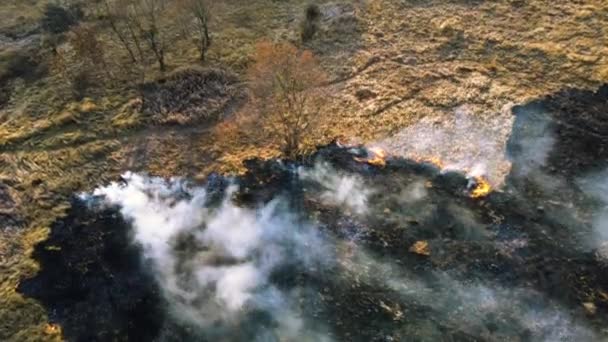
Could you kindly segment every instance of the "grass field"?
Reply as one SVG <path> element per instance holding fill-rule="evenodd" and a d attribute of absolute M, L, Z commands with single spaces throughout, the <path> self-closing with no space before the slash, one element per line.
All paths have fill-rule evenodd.
<path fill-rule="evenodd" d="M 332 79 L 326 87 L 331 100 L 319 119 L 321 126 L 311 143 L 323 143 L 340 136 L 356 141 L 371 142 L 391 136 L 421 119 L 449 120 L 457 108 L 465 108 L 480 121 L 510 113 L 505 108 L 566 87 L 590 88 L 608 80 L 608 4 L 602 0 L 568 1 L 530 0 L 474 1 L 356 0 L 339 2 L 318 1 L 325 14 L 320 32 L 305 47 L 315 51 Z M 46 314 L 41 305 L 14 292 L 20 279 L 36 272 L 37 266 L 28 256 L 36 242 L 46 237 L 50 223 L 65 211 L 69 196 L 113 179 L 129 168 L 163 176 L 175 175 L 202 178 L 211 171 L 239 172 L 243 159 L 254 157 L 271 157 L 280 154 L 276 146 L 256 144 L 246 139 L 219 139 L 214 126 L 153 126 L 146 116 L 131 106 L 139 95 L 128 82 L 99 82 L 83 100 L 73 100 L 63 78 L 52 73 L 37 79 L 11 79 L 9 100 L 0 109 L 0 179 L 7 184 L 23 223 L 20 229 L 0 230 L 0 340 L 33 341 L 61 339 L 60 328 L 48 324 Z M 263 38 L 298 42 L 300 20 L 307 2 L 294 0 L 227 0 L 216 6 L 212 27 L 213 41 L 206 66 L 228 68 L 241 77 L 246 69 L 255 42 Z M 35 31 L 44 1 L 4 0 L 0 7 L 0 77 L 12 55 L 21 51 L 23 39 L 41 39 Z M 170 71 L 198 63 L 196 47 L 183 40 L 169 46 L 168 61 Z M 114 45 L 106 28 L 99 34 L 106 47 L 106 58 L 118 67 L 128 63 L 127 56 Z M 152 65 L 145 76 L 148 82 L 162 76 Z M 12 39 L 15 34 L 25 36 Z"/>

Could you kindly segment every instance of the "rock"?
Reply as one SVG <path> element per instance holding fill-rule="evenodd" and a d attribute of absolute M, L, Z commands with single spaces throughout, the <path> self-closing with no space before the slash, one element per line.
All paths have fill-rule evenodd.
<path fill-rule="evenodd" d="M 405 58 L 403 62 L 404 64 L 408 65 L 412 65 L 412 66 L 417 64 L 417 58 L 413 56 L 408 56 L 410 57 Z"/>
<path fill-rule="evenodd" d="M 393 61 L 400 64 L 413 66 L 417 64 L 417 58 L 414 56 L 406 56 L 408 57 L 403 56 L 399 56 L 394 58 L 393 57 Z"/>
<path fill-rule="evenodd" d="M 355 92 L 355 95 L 359 101 L 363 101 L 374 98 L 378 95 L 377 94 L 371 90 L 366 88 L 362 88 L 364 89 L 360 89 Z"/>
<path fill-rule="evenodd" d="M 355 17 L 355 8 L 352 4 L 344 3 L 330 3 L 322 6 L 321 11 L 323 16 L 323 20 L 330 21 L 335 20 L 339 20 L 345 17 Z"/>

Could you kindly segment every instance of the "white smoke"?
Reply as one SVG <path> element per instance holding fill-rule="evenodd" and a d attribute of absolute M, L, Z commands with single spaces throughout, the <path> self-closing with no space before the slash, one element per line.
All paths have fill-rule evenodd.
<path fill-rule="evenodd" d="M 454 170 L 464 172 L 471 176 L 484 176 L 495 186 L 501 185 L 510 169 L 510 164 L 505 158 L 506 152 L 505 148 L 513 123 L 513 119 L 509 112 L 512 106 L 505 106 L 500 115 L 492 115 L 476 116 L 469 111 L 465 105 L 456 109 L 453 116 L 439 120 L 427 117 L 378 143 L 392 154 L 416 160 L 420 158 L 436 158 L 441 160 L 446 170 Z"/>
<path fill-rule="evenodd" d="M 436 321 L 476 336 L 483 336 L 488 340 L 498 341 L 507 340 L 520 340 L 522 331 L 529 333 L 528 340 L 545 342 L 594 341 L 598 340 L 595 332 L 541 293 L 531 289 L 521 287 L 507 288 L 491 282 L 481 282 L 477 280 L 465 281 L 457 279 L 447 272 L 434 271 L 428 272 L 423 276 L 413 273 L 388 260 L 380 260 L 356 246 L 349 245 L 349 255 L 339 261 L 356 281 L 371 283 L 382 283 L 389 289 L 398 293 L 404 301 L 426 308 L 430 308 Z M 428 313 L 418 316 L 414 314 L 408 318 L 416 326 L 433 324 L 428 322 Z M 424 339 L 432 340 L 441 335 L 439 327 L 434 327 L 435 334 L 431 333 Z M 493 331 L 488 331 L 487 324 L 495 325 Z"/>
<path fill-rule="evenodd" d="M 327 338 L 309 327 L 293 304 L 289 293 L 282 291 L 269 280 L 273 272 L 286 265 L 297 263 L 309 268 L 318 266 L 325 260 L 331 260 L 323 240 L 316 229 L 299 221 L 275 200 L 260 208 L 250 209 L 237 207 L 230 199 L 234 188 L 228 189 L 225 197 L 219 205 L 214 208 L 208 205 L 208 194 L 204 188 L 189 186 L 179 179 L 165 180 L 128 173 L 123 175 L 124 183 L 113 183 L 108 186 L 96 189 L 94 195 L 99 196 L 109 205 L 119 205 L 121 214 L 132 223 L 134 242 L 142 246 L 144 258 L 153 266 L 156 277 L 175 316 L 191 325 L 209 330 L 224 329 L 220 336 L 229 336 L 239 330 L 238 326 L 252 310 L 262 310 L 272 315 L 278 328 L 270 330 L 259 329 L 256 333 L 261 338 L 270 334 L 276 338 L 322 340 Z"/>
<path fill-rule="evenodd" d="M 346 174 L 338 172 L 329 165 L 325 163 L 316 163 L 313 169 L 307 168 L 299 168 L 299 174 L 302 180 L 315 182 L 323 188 L 320 194 L 320 198 L 323 203 L 327 205 L 342 207 L 358 214 L 364 214 L 368 209 L 367 201 L 369 196 L 374 192 L 364 182 L 359 176 L 352 174 Z"/>
<path fill-rule="evenodd" d="M 517 133 L 522 137 L 517 142 L 522 147 L 517 158 L 517 162 L 519 167 L 518 172 L 518 176 L 526 176 L 544 166 L 556 140 L 549 130 L 549 122 L 546 118 L 528 124 Z"/>
<path fill-rule="evenodd" d="M 166 180 L 128 173 L 123 176 L 125 183 L 114 183 L 94 191 L 106 204 L 118 206 L 123 216 L 132 223 L 134 242 L 142 246 L 145 259 L 150 263 L 175 317 L 203 330 L 213 340 L 241 340 L 330 341 L 330 335 L 302 309 L 299 300 L 306 299 L 307 288 L 282 288 L 273 281 L 273 274 L 296 264 L 351 286 L 359 282 L 381 287 L 398 294 L 400 303 L 382 302 L 380 307 L 392 312 L 396 320 L 408 319 L 407 324 L 424 326 L 439 323 L 494 340 L 510 340 L 527 330 L 534 341 L 590 341 L 596 339 L 594 333 L 558 305 L 532 289 L 522 288 L 506 288 L 491 282 L 472 281 L 465 282 L 450 274 L 436 271 L 421 275 L 389 260 L 377 260 L 352 241 L 334 243 L 320 234 L 318 229 L 300 220 L 276 199 L 259 208 L 241 208 L 230 199 L 236 188 L 229 188 L 220 203 L 211 204 L 209 192 L 203 187 L 193 187 L 178 179 Z M 367 213 L 369 196 L 373 193 L 359 176 L 341 173 L 324 164 L 317 164 L 314 168 L 298 170 L 303 180 L 319 188 L 308 195 L 318 196 L 323 203 L 358 213 Z M 404 206 L 423 213 L 428 190 L 419 178 L 395 194 Z M 457 206 L 450 206 L 448 210 L 466 230 L 461 238 L 485 238 L 484 232 L 476 223 L 476 216 Z M 253 324 L 253 329 L 240 329 L 252 319 L 248 314 L 262 311 L 272 317 L 274 324 Z M 405 302 L 432 310 L 431 321 L 427 312 L 415 317 L 404 315 L 400 307 Z M 339 273 L 323 274 L 323 266 L 335 260 L 340 267 Z M 488 331 L 486 322 L 496 325 L 492 332 Z"/>
<path fill-rule="evenodd" d="M 409 205 L 413 205 L 425 199 L 428 195 L 427 189 L 423 180 L 418 180 L 413 182 L 412 182 L 405 187 L 400 193 L 400 202 Z"/>
<path fill-rule="evenodd" d="M 608 261 L 608 176 L 608 170 L 604 170 L 604 171 L 593 174 L 578 180 L 578 184 L 583 191 L 589 196 L 598 201 L 600 206 L 593 215 L 592 220 L 593 233 L 589 240 L 590 240 L 591 248 L 598 249 L 599 256 Z"/>

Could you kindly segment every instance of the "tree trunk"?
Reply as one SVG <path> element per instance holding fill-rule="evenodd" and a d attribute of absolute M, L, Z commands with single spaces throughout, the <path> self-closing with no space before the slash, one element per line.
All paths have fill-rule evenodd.
<path fill-rule="evenodd" d="M 118 28 L 112 20 L 110 20 L 110 25 L 112 30 L 118 38 L 119 40 L 127 51 L 133 63 L 134 63 L 138 62 L 127 40 L 126 39 L 119 30 Z"/>
<path fill-rule="evenodd" d="M 207 22 L 201 22 L 202 28 L 201 36 L 200 55 L 200 59 L 203 63 L 204 62 L 206 58 L 206 54 L 211 44 Z"/>
<path fill-rule="evenodd" d="M 132 50 L 129 43 L 120 30 L 116 22 L 109 4 L 106 0 L 104 3 L 106 11 L 107 19 L 111 29 L 118 38 L 122 45 L 127 50 L 130 57 L 133 63 L 137 62 L 135 55 Z"/>
<path fill-rule="evenodd" d="M 162 45 L 160 47 L 158 42 L 157 41 L 157 37 L 156 33 L 153 28 L 149 33 L 148 31 L 148 36 L 150 44 L 150 46 L 157 59 L 159 66 L 160 72 L 164 72 L 166 68 L 165 64 L 164 55 L 164 49 Z"/>
<path fill-rule="evenodd" d="M 131 33 L 131 37 L 134 42 L 140 58 L 141 64 L 145 63 L 145 58 L 139 39 L 132 26 L 130 23 L 127 23 L 127 27 L 129 30 L 130 35 Z"/>
<path fill-rule="evenodd" d="M 166 69 L 166 67 L 164 59 L 164 54 L 161 52 L 159 57 L 158 58 L 159 68 L 161 72 L 164 72 Z"/>
<path fill-rule="evenodd" d="M 206 57 L 206 51 L 205 42 L 203 41 L 201 41 L 200 52 L 200 61 L 203 62 L 205 61 Z"/>

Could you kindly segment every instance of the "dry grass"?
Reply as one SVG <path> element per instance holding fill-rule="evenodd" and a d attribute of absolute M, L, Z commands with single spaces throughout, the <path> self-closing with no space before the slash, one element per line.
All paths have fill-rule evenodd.
<path fill-rule="evenodd" d="M 34 26 L 41 16 L 42 12 L 42 8 L 46 1 L 38 0 L 4 0 L 0 8 L 0 32 L 12 32 L 30 29 Z"/>
<path fill-rule="evenodd" d="M 567 1 L 530 0 L 516 6 L 510 1 L 484 1 L 470 6 L 464 1 L 412 1 L 382 0 L 364 2 L 352 0 L 346 11 L 338 12 L 335 2 L 317 1 L 332 13 L 343 13 L 342 17 L 324 19 L 320 33 L 307 46 L 319 55 L 332 80 L 325 90 L 331 97 L 330 104 L 319 118 L 320 128 L 311 144 L 328 141 L 336 136 L 356 137 L 363 141 L 378 139 L 396 132 L 423 117 L 441 118 L 460 106 L 467 105 L 479 116 L 499 114 L 505 105 L 540 96 L 566 86 L 592 87 L 608 78 L 608 36 L 601 35 L 608 22 L 608 5 L 603 0 L 586 0 L 575 4 Z M 35 273 L 37 265 L 28 257 L 34 243 L 45 238 L 50 223 L 64 212 L 68 196 L 74 192 L 86 190 L 115 177 L 126 168 L 165 176 L 178 175 L 202 177 L 210 171 L 239 172 L 242 160 L 251 157 L 274 157 L 278 155 L 277 146 L 257 144 L 239 133 L 239 123 L 231 121 L 213 129 L 197 127 L 148 128 L 148 117 L 139 110 L 141 103 L 129 80 L 132 76 L 126 57 L 104 32 L 100 37 L 105 45 L 106 57 L 116 69 L 117 79 L 91 90 L 90 99 L 73 103 L 63 78 L 52 75 L 33 82 L 15 81 L 9 105 L 0 109 L 0 179 L 7 180 L 23 205 L 18 210 L 27 225 L 22 230 L 9 232 L 0 230 L 0 340 L 27 341 L 53 340 L 59 337 L 57 329 L 48 326 L 45 312 L 38 304 L 14 292 L 20 278 Z M 306 2 L 291 0 L 227 0 L 218 5 L 216 18 L 212 26 L 214 43 L 209 53 L 208 65 L 228 67 L 238 73 L 246 70 L 255 41 L 264 37 L 297 41 L 299 24 Z M 42 1 L 5 0 L 0 7 L 0 32 L 29 25 L 39 19 Z M 182 40 L 171 46 L 167 64 L 171 70 L 197 63 L 197 48 Z M 146 80 L 153 80 L 161 76 L 153 67 L 147 70 Z M 377 94 L 366 99 L 356 96 L 362 88 Z M 337 24 L 351 25 L 349 32 L 342 31 Z"/>

